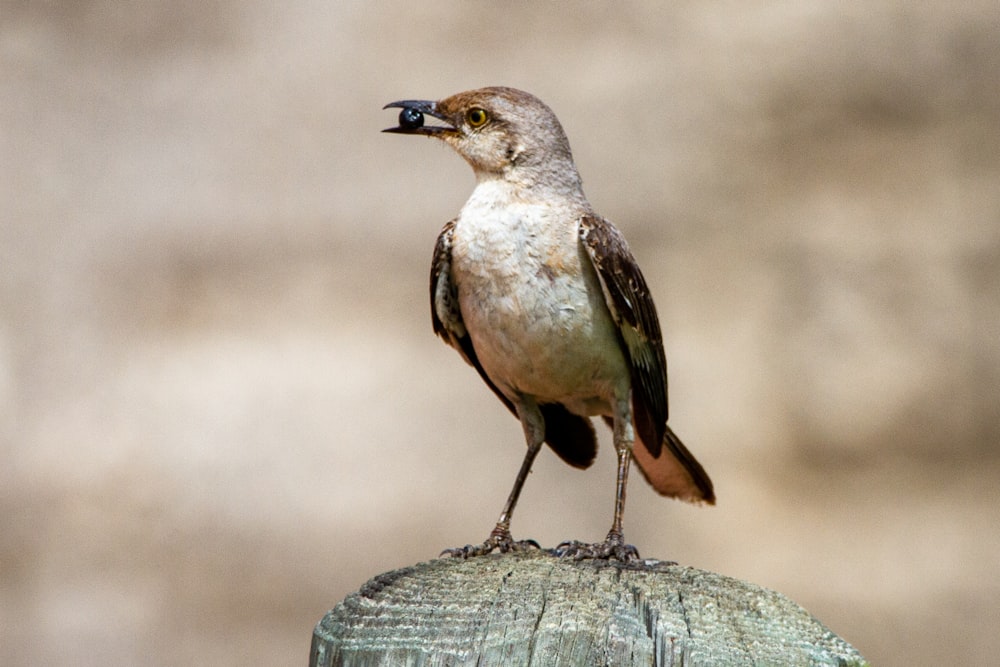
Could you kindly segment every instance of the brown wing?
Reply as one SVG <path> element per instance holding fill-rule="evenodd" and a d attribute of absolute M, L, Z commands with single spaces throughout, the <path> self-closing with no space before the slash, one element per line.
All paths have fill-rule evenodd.
<path fill-rule="evenodd" d="M 643 446 L 632 451 L 647 480 L 661 494 L 692 500 L 715 501 L 712 482 L 702 467 L 668 426 L 667 369 L 659 322 L 652 297 L 644 278 L 623 236 L 611 223 L 597 216 L 585 216 L 580 223 L 580 236 L 599 278 L 607 305 L 616 323 L 630 365 L 633 415 L 637 435 Z"/>
<path fill-rule="evenodd" d="M 630 362 L 635 423 L 641 439 L 654 457 L 659 456 L 668 417 L 666 362 L 656 310 L 648 286 L 621 233 L 612 225 L 601 218 L 588 216 L 581 220 L 580 234 L 601 282 L 607 304 L 617 325 Z"/>
<path fill-rule="evenodd" d="M 451 220 L 445 225 L 437 239 L 430 273 L 430 294 L 432 323 L 434 332 L 460 353 L 467 363 L 474 367 L 482 379 L 507 408 L 517 417 L 517 411 L 512 401 L 499 390 L 482 367 L 462 317 L 456 287 L 451 278 L 451 252 L 455 221 Z M 590 420 L 571 413 L 560 403 L 539 405 L 546 426 L 546 443 L 569 465 L 580 468 L 587 468 L 593 463 L 597 449 L 596 437 Z"/>

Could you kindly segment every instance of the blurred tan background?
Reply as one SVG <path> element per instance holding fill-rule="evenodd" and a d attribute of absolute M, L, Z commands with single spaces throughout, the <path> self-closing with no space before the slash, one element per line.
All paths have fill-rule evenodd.
<path fill-rule="evenodd" d="M 434 98 L 493 83 L 525 88 L 549 103 L 564 122 L 592 203 L 625 231 L 653 289 L 666 334 L 671 373 L 671 422 L 715 479 L 720 503 L 709 510 L 660 499 L 634 477 L 625 532 L 645 556 L 667 558 L 763 584 L 794 598 L 879 665 L 988 664 L 1000 649 L 1000 448 L 1000 11 L 994 1 L 925 4 L 886 0 L 854 5 L 833 2 L 523 3 L 453 2 L 34 2 L 2 0 L 0 21 L 0 664 L 35 665 L 69 659 L 77 665 L 305 664 L 313 626 L 328 609 L 374 574 L 434 557 L 442 548 L 481 541 L 491 528 L 524 452 L 520 428 L 468 367 L 431 334 L 426 281 L 435 234 L 460 208 L 474 183 L 469 168 L 441 145 L 378 133 L 397 116 L 380 106 L 401 98 Z M 604 433 L 598 465 L 582 474 L 542 454 L 514 519 L 514 533 L 551 546 L 566 538 L 600 539 L 610 523 L 614 473 L 610 442 Z"/>

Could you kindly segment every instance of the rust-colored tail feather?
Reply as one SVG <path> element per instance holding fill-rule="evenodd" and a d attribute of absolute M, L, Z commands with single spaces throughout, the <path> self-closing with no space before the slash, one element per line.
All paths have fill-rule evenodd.
<path fill-rule="evenodd" d="M 659 494 L 691 502 L 715 504 L 715 497 L 713 484 L 702 466 L 692 455 L 673 431 L 667 425 L 661 450 L 658 457 L 653 457 L 648 448 L 638 442 L 633 448 L 633 457 L 647 481 Z"/>

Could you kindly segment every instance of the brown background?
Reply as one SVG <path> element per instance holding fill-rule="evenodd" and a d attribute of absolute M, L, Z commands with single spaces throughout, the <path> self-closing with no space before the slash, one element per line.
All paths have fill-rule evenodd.
<path fill-rule="evenodd" d="M 878 664 L 986 664 L 997 656 L 1000 526 L 1000 11 L 994 1 L 925 4 L 888 0 L 853 5 L 831 2 L 523 3 L 457 2 L 4 2 L 0 10 L 0 664 L 37 665 L 71 654 L 74 664 L 304 664 L 313 626 L 327 609 L 371 576 L 486 537 L 524 452 L 519 426 L 459 358 L 431 335 L 426 285 L 431 249 L 440 226 L 456 213 L 474 183 L 467 165 L 439 144 L 378 133 L 396 119 L 382 104 L 401 98 L 434 98 L 481 85 L 506 84 L 534 91 L 555 109 L 567 129 L 592 203 L 625 231 L 657 297 L 671 365 L 672 424 L 714 476 L 720 504 L 710 510 L 662 500 L 635 478 L 626 519 L 627 536 L 645 553 L 751 580 L 793 597 Z M 613 489 L 613 456 L 605 436 L 598 466 L 581 474 L 543 453 L 527 486 L 513 531 L 549 546 L 565 538 L 600 539 L 608 527 Z"/>

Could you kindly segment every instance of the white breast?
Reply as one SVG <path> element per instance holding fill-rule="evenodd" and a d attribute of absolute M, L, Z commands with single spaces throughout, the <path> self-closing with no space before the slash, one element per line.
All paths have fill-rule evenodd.
<path fill-rule="evenodd" d="M 614 323 L 606 307 L 598 279 L 578 238 L 578 222 L 581 212 L 571 205 L 533 204 L 512 200 L 500 183 L 488 182 L 478 184 L 456 223 L 452 252 L 452 278 L 456 284 L 463 318 L 482 366 L 497 386 L 512 399 L 524 393 L 542 402 L 561 402 L 578 414 L 610 414 L 612 398 L 628 394 L 629 375 Z"/>

